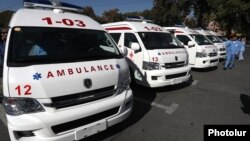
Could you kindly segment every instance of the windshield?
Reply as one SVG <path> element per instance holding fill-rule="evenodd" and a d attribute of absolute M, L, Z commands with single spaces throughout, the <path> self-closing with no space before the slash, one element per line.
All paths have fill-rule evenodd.
<path fill-rule="evenodd" d="M 150 50 L 157 49 L 161 49 L 184 48 L 180 42 L 180 41 L 175 38 L 171 33 L 166 33 L 150 32 L 140 32 L 138 33 L 146 49 Z"/>
<path fill-rule="evenodd" d="M 217 37 L 213 35 L 207 35 L 206 37 L 210 39 L 210 41 L 212 41 L 214 43 L 222 43 L 222 41 Z"/>
<path fill-rule="evenodd" d="M 225 37 L 221 36 L 216 36 L 219 38 L 224 42 L 228 41 L 229 40 Z"/>
<path fill-rule="evenodd" d="M 191 36 L 195 41 L 198 45 L 212 45 L 213 43 L 203 35 L 197 34 L 191 34 Z"/>
<path fill-rule="evenodd" d="M 16 27 L 12 29 L 9 49 L 8 56 L 8 65 L 26 65 L 39 64 L 54 63 L 73 62 L 94 60 L 107 59 L 118 58 L 122 58 L 122 56 L 118 50 L 116 46 L 110 37 L 107 33 L 103 31 L 79 29 L 65 28 L 53 28 L 31 27 Z"/>

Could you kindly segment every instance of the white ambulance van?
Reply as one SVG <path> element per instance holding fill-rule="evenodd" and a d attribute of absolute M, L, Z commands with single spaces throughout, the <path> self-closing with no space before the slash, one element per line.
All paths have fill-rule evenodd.
<path fill-rule="evenodd" d="M 146 21 L 141 19 L 129 19 L 129 21 L 120 22 L 104 24 L 102 25 L 111 35 L 123 52 L 127 59 L 130 69 L 131 78 L 138 84 L 148 87 L 160 87 L 177 84 L 189 80 L 190 76 L 190 68 L 188 65 L 188 54 L 183 46 L 171 33 L 167 31 L 163 28 L 157 25 Z"/>
<path fill-rule="evenodd" d="M 71 7 L 63 7 L 63 3 L 53 5 L 48 1 L 43 0 L 42 3 L 24 2 L 25 8 L 18 10 L 13 16 L 9 24 L 9 29 L 5 52 L 3 78 L 3 86 L 4 98 L 2 103 L 6 113 L 8 123 L 8 127 L 11 140 L 46 141 L 68 141 L 79 140 L 104 130 L 109 127 L 122 121 L 130 115 L 132 108 L 133 99 L 132 92 L 129 86 L 130 82 L 129 68 L 125 59 L 120 52 L 112 38 L 97 22 L 86 16 L 68 11 L 75 9 Z"/>
<path fill-rule="evenodd" d="M 219 56 L 217 47 L 209 40 L 203 35 L 191 29 L 184 27 L 164 27 L 165 29 L 173 31 L 173 34 L 183 43 L 187 50 L 189 55 L 189 65 L 193 68 L 205 68 L 217 66 L 217 65 L 219 61 Z"/>
<path fill-rule="evenodd" d="M 211 31 L 205 30 L 196 30 L 196 31 L 205 36 L 211 41 L 212 41 L 215 46 L 217 47 L 220 60 L 221 59 L 225 59 L 226 57 L 226 49 L 224 44 L 222 40 L 216 36 L 211 33 Z"/>
<path fill-rule="evenodd" d="M 209 32 L 213 35 L 215 35 L 219 40 L 220 38 L 220 41 L 224 44 L 222 45 L 226 46 L 226 42 L 229 40 L 224 36 L 223 36 L 220 34 L 216 32 L 212 31 Z"/>

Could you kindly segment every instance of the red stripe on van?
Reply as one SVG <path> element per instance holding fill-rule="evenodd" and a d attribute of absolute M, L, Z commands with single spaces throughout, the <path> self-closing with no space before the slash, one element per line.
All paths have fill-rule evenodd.
<path fill-rule="evenodd" d="M 111 28 L 104 28 L 107 30 L 133 30 L 131 28 L 127 27 L 115 27 Z"/>
<path fill-rule="evenodd" d="M 177 30 L 176 29 L 175 33 L 184 33 L 184 32 Z"/>

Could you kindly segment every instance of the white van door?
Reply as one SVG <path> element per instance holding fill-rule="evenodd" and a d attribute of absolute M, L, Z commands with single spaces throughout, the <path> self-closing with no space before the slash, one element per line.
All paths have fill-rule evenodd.
<path fill-rule="evenodd" d="M 133 69 L 134 73 L 133 71 L 135 77 L 134 78 L 138 80 L 142 81 L 143 78 L 142 77 L 143 75 L 141 71 L 142 67 L 143 57 L 143 52 L 141 47 L 134 49 L 136 48 L 132 48 L 132 44 L 136 44 L 140 46 L 139 43 L 139 42 L 135 34 L 134 33 L 130 33 L 126 32 L 128 33 L 124 33 L 123 44 L 125 49 L 126 47 L 127 51 L 126 55 L 129 66 Z"/>
<path fill-rule="evenodd" d="M 187 49 L 189 56 L 189 63 L 190 65 L 194 65 L 195 63 L 197 47 L 195 47 L 195 43 L 193 46 L 188 46 L 188 42 L 193 41 L 190 39 L 191 38 L 185 35 L 176 35 L 177 38 L 183 43 L 185 48 Z"/>

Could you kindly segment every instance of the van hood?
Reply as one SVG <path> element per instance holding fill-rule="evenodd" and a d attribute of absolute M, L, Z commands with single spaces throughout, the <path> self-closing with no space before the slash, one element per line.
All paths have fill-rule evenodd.
<path fill-rule="evenodd" d="M 170 63 L 186 61 L 187 59 L 187 54 L 184 48 L 180 48 L 178 49 L 164 49 L 152 50 L 148 50 L 149 58 L 150 56 L 149 62 L 156 62 L 164 64 L 165 63 Z"/>
<path fill-rule="evenodd" d="M 10 67 L 8 72 L 9 80 L 9 93 L 10 97 L 20 97 L 43 98 L 48 98 L 61 96 L 79 93 L 98 89 L 106 87 L 116 86 L 118 82 L 119 77 L 119 73 L 123 69 L 127 69 L 126 63 L 124 59 L 117 60 L 115 59 L 108 59 L 110 60 L 93 61 L 73 63 L 53 64 L 39 65 L 35 65 L 24 67 Z M 85 83 L 86 78 L 92 82 Z"/>

